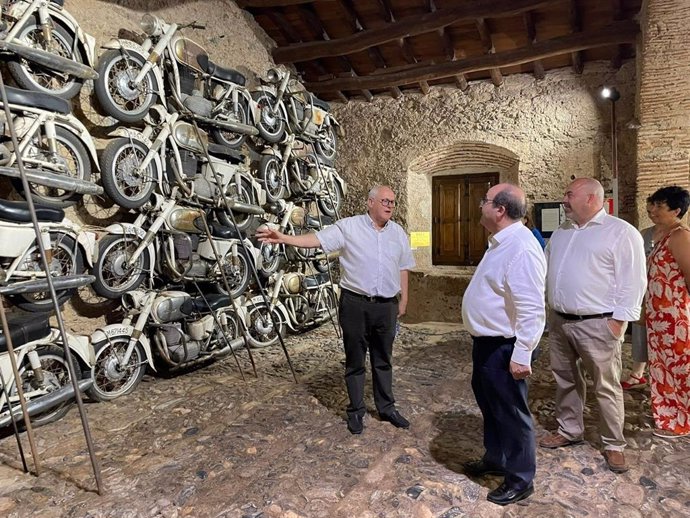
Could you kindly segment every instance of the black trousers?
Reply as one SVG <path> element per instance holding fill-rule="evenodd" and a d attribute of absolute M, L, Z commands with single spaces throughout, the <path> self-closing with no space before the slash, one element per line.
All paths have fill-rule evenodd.
<path fill-rule="evenodd" d="M 472 386 L 475 397 L 484 419 L 484 459 L 487 463 L 503 468 L 506 472 L 505 481 L 508 486 L 518 489 L 524 489 L 533 481 L 536 468 L 536 439 L 533 420 L 528 405 L 528 388 L 526 380 L 515 380 L 509 370 L 509 366 L 515 340 L 501 337 L 473 337 L 473 363 Z"/>
<path fill-rule="evenodd" d="M 364 400 L 365 364 L 367 348 L 369 352 L 373 383 L 373 392 L 375 404 L 378 412 L 383 415 L 391 413 L 396 407 L 392 389 L 392 348 L 394 339 L 398 307 L 397 301 L 385 302 L 369 302 L 343 291 L 340 298 L 339 309 L 340 324 L 342 329 L 345 355 L 345 378 L 349 399 L 347 410 L 348 415 L 364 415 L 366 411 Z"/>

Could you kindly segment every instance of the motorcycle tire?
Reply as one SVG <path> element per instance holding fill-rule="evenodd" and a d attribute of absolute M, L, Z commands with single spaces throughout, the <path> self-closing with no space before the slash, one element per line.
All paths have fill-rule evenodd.
<path fill-rule="evenodd" d="M 266 243 L 261 243 L 259 250 L 260 250 L 261 264 L 258 271 L 263 277 L 268 278 L 279 270 L 283 263 L 283 256 L 280 245 L 274 248 L 274 245 Z"/>
<path fill-rule="evenodd" d="M 61 126 L 56 126 L 56 141 L 59 158 L 67 165 L 70 177 L 86 181 L 91 179 L 91 160 L 86 148 L 78 136 Z M 80 199 L 81 195 L 71 191 L 44 186 L 34 183 L 29 183 L 30 190 L 29 194 L 36 204 L 57 208 L 64 208 L 72 206 Z M 27 195 L 24 191 L 21 180 L 14 178 L 12 183 L 16 191 L 26 199 Z M 44 155 L 46 161 L 55 160 L 50 157 L 47 142 L 40 141 L 41 148 L 39 152 Z"/>
<path fill-rule="evenodd" d="M 257 202 L 254 198 L 252 188 L 248 180 L 241 177 L 239 193 L 234 181 L 227 186 L 225 195 L 228 199 L 252 205 Z M 255 215 L 233 211 L 234 218 L 238 231 L 243 233 L 251 227 L 256 217 Z M 234 226 L 232 219 L 222 204 L 221 209 L 216 213 L 219 221 L 222 225 L 233 228 Z"/>
<path fill-rule="evenodd" d="M 86 270 L 82 251 L 71 236 L 63 233 L 51 232 L 50 238 L 53 255 L 50 265 L 52 277 L 57 279 L 63 276 L 73 274 L 82 274 Z M 25 311 L 34 312 L 45 312 L 54 310 L 50 292 L 32 293 L 11 295 L 7 297 L 12 304 Z M 17 271 L 29 271 L 44 272 L 38 246 L 34 244 L 26 253 L 24 261 L 17 267 Z M 56 290 L 58 304 L 62 305 L 76 293 L 77 288 Z"/>
<path fill-rule="evenodd" d="M 218 144 L 229 147 L 233 149 L 240 149 L 247 138 L 247 134 L 236 133 L 229 130 L 213 127 L 211 130 L 211 134 L 214 141 Z M 245 102 L 239 101 L 237 105 L 237 113 L 235 114 L 234 121 L 243 124 L 248 125 L 249 123 L 248 108 Z M 228 119 L 222 113 L 215 117 L 216 118 L 222 121 Z"/>
<path fill-rule="evenodd" d="M 117 299 L 127 292 L 138 288 L 144 280 L 151 267 L 152 261 L 148 248 L 144 250 L 137 260 L 136 265 L 127 265 L 127 258 L 137 249 L 141 239 L 130 235 L 112 234 L 104 236 L 99 242 L 98 258 L 93 270 L 95 280 L 92 286 L 96 293 L 108 299 Z"/>
<path fill-rule="evenodd" d="M 40 347 L 36 349 L 43 372 L 44 378 L 42 386 L 34 377 L 34 372 L 29 362 L 28 355 L 24 360 L 23 364 L 18 369 L 25 395 L 28 401 L 37 400 L 43 397 L 49 397 L 49 393 L 71 384 L 68 367 L 63 348 L 55 345 Z M 68 400 L 31 417 L 31 423 L 33 427 L 39 427 L 57 421 L 66 415 L 73 404 L 73 400 Z M 81 379 L 81 371 L 75 359 L 73 359 L 75 376 L 77 380 Z M 36 391 L 37 387 L 46 388 L 48 393 L 32 397 L 32 392 Z M 16 384 L 14 382 L 9 390 L 10 396 L 16 396 L 17 392 Z M 20 428 L 24 429 L 26 425 L 22 424 Z"/>
<path fill-rule="evenodd" d="M 285 137 L 286 127 L 286 123 L 281 112 L 276 105 L 276 98 L 273 94 L 263 91 L 252 92 L 252 96 L 258 105 L 260 110 L 258 119 L 256 121 L 256 126 L 259 131 L 259 135 L 267 142 L 271 144 L 281 142 Z"/>
<path fill-rule="evenodd" d="M 212 349 L 222 349 L 226 347 L 228 343 L 239 337 L 241 333 L 239 320 L 235 310 L 231 307 L 221 309 L 220 311 L 224 314 L 226 322 L 224 325 L 220 326 L 215 322 L 209 343 Z M 218 313 L 218 321 L 222 320 L 221 315 Z"/>
<path fill-rule="evenodd" d="M 101 402 L 111 401 L 134 391 L 145 374 L 147 361 L 145 350 L 139 342 L 135 343 L 132 353 L 126 366 L 122 367 L 120 363 L 126 351 L 131 337 L 127 335 L 118 335 L 101 342 L 94 344 L 95 363 L 91 368 L 91 375 L 94 383 L 86 392 L 91 399 Z"/>
<path fill-rule="evenodd" d="M 318 198 L 318 206 L 320 211 L 327 216 L 334 218 L 338 218 L 343 201 L 343 192 L 339 183 L 332 178 L 328 189 L 330 196 L 326 193 Z"/>
<path fill-rule="evenodd" d="M 104 150 L 101 157 L 101 179 L 104 191 L 114 203 L 128 209 L 138 209 L 148 202 L 161 174 L 156 160 L 151 160 L 145 171 L 141 173 L 136 173 L 137 168 L 150 150 L 147 145 L 137 140 L 122 137 L 110 141 Z"/>
<path fill-rule="evenodd" d="M 283 180 L 281 172 L 281 163 L 279 158 L 274 155 L 263 155 L 259 164 L 258 177 L 266 193 L 267 202 L 274 203 L 286 197 L 288 193 L 287 188 Z"/>
<path fill-rule="evenodd" d="M 124 123 L 135 123 L 144 119 L 150 109 L 158 99 L 156 79 L 152 70 L 145 76 L 138 88 L 134 89 L 129 86 L 129 80 L 134 79 L 146 62 L 146 58 L 137 53 L 130 50 L 107 50 L 99 60 L 97 70 L 99 77 L 95 80 L 94 87 L 97 100 L 106 114 Z"/>
<path fill-rule="evenodd" d="M 271 346 L 275 344 L 279 341 L 279 335 L 283 336 L 286 330 L 286 326 L 279 311 L 274 308 L 272 312 L 272 321 L 269 316 L 268 309 L 264 303 L 247 306 L 247 316 L 249 323 L 248 328 L 247 339 L 250 347 L 255 348 L 263 348 Z"/>
<path fill-rule="evenodd" d="M 22 88 L 33 91 L 55 95 L 68 100 L 77 95 L 82 87 L 83 79 L 71 76 L 66 80 L 61 79 L 58 72 L 19 57 L 8 62 L 8 69 L 16 83 Z M 78 63 L 83 64 L 85 60 L 78 45 L 74 46 L 75 36 L 62 26 L 57 23 L 53 24 L 52 35 L 53 39 L 51 48 L 47 49 L 44 43 L 43 32 L 38 15 L 33 15 L 27 21 L 15 38 L 27 46 L 42 49 L 62 57 L 69 58 Z"/>
<path fill-rule="evenodd" d="M 327 126 L 325 138 L 321 139 L 317 139 L 314 143 L 314 148 L 317 155 L 331 162 L 335 160 L 337 152 L 337 132 L 335 126 Z"/>
<path fill-rule="evenodd" d="M 219 275 L 215 283 L 215 288 L 218 293 L 226 295 L 230 295 L 233 299 L 238 297 L 246 291 L 252 278 L 251 271 L 250 260 L 241 245 L 238 244 L 237 257 L 238 261 L 238 265 L 225 265 L 225 273 L 230 289 L 230 293 L 228 294 L 221 276 Z"/>

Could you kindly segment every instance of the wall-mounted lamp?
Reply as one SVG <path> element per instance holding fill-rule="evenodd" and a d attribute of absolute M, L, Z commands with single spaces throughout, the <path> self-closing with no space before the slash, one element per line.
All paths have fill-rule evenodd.
<path fill-rule="evenodd" d="M 599 93 L 603 99 L 610 101 L 611 109 L 611 136 L 612 158 L 611 162 L 612 176 L 612 183 L 613 215 L 618 216 L 619 201 L 618 182 L 618 162 L 617 125 L 615 105 L 621 96 L 619 91 L 614 87 L 603 86 Z"/>

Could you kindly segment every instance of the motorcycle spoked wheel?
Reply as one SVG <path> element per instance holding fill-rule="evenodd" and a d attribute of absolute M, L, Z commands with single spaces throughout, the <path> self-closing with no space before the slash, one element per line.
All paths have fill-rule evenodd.
<path fill-rule="evenodd" d="M 67 362 L 62 348 L 55 345 L 41 347 L 36 350 L 43 371 L 44 381 L 40 388 L 45 390 L 49 393 L 71 384 Z M 31 418 L 32 427 L 37 427 L 57 421 L 67 414 L 72 405 L 71 399 L 36 415 Z M 28 355 L 19 369 L 19 373 L 25 396 L 28 401 L 40 399 L 43 395 L 32 396 L 32 392 L 36 391 L 39 384 L 35 378 L 35 374 L 30 364 Z M 77 380 L 81 379 L 80 369 L 73 358 L 75 365 L 74 369 Z M 9 391 L 10 396 L 15 396 L 18 390 L 14 382 Z M 20 428 L 24 429 L 26 425 L 22 423 Z"/>
<path fill-rule="evenodd" d="M 131 82 L 141 70 L 146 60 L 143 56 L 130 50 L 109 50 L 104 53 L 99 60 L 97 70 L 99 77 L 95 81 L 94 88 L 97 99 L 102 109 L 108 114 L 121 122 L 132 123 L 141 121 L 156 102 L 158 97 L 156 91 L 156 80 L 152 70 L 148 72 L 138 87 L 132 87 Z"/>
<path fill-rule="evenodd" d="M 150 269 L 152 262 L 148 248 L 144 250 L 137 260 L 135 264 L 129 264 L 129 259 L 140 243 L 140 239 L 132 236 L 115 234 L 103 237 L 99 242 L 99 250 L 98 259 L 94 267 L 95 280 L 92 286 L 99 295 L 111 299 L 117 299 L 127 292 L 136 289 L 141 285 Z"/>
<path fill-rule="evenodd" d="M 261 266 L 258 268 L 258 272 L 263 276 L 267 278 L 278 271 L 283 261 L 283 254 L 280 246 L 274 246 L 273 244 L 261 243 L 259 251 L 261 259 Z"/>
<path fill-rule="evenodd" d="M 247 134 L 238 133 L 216 127 L 211 128 L 211 135 L 216 143 L 235 149 L 240 149 L 247 138 Z M 229 117 L 221 113 L 214 118 L 221 121 L 233 120 L 231 121 L 247 125 L 249 124 L 248 108 L 246 102 L 238 101 L 236 112 L 233 117 Z"/>
<path fill-rule="evenodd" d="M 286 328 L 285 324 L 279 311 L 274 308 L 272 312 L 273 322 L 270 317 L 268 309 L 264 303 L 259 303 L 248 307 L 248 341 L 250 346 L 254 348 L 262 348 L 271 346 L 279 341 L 279 334 L 284 335 Z"/>
<path fill-rule="evenodd" d="M 274 203 L 286 197 L 288 192 L 281 171 L 281 162 L 279 158 L 274 155 L 263 155 L 259 164 L 258 177 L 266 193 L 267 202 Z"/>
<path fill-rule="evenodd" d="M 273 94 L 263 91 L 252 92 L 252 96 L 258 105 L 260 110 L 258 119 L 256 122 L 256 126 L 259 131 L 259 136 L 269 143 L 276 143 L 281 142 L 284 138 L 286 127 L 286 122 L 276 104 L 276 98 Z"/>
<path fill-rule="evenodd" d="M 65 166 L 69 177 L 89 181 L 91 176 L 91 161 L 87 150 L 78 137 L 70 131 L 60 126 L 56 126 L 56 136 L 57 156 L 52 156 L 48 143 L 43 136 L 33 142 L 28 150 L 27 157 L 40 158 L 46 161 Z M 35 183 L 29 183 L 30 195 L 35 203 L 56 208 L 64 208 L 74 205 L 82 196 L 72 191 L 43 186 Z M 21 180 L 14 178 L 12 183 L 16 190 L 25 198 L 28 194 L 24 192 Z"/>
<path fill-rule="evenodd" d="M 8 68 L 13 78 L 20 87 L 29 90 L 55 95 L 68 100 L 74 97 L 80 90 L 83 83 L 82 79 L 62 73 L 58 70 L 53 70 L 19 57 L 20 58 L 8 62 Z M 74 44 L 75 36 L 61 25 L 54 23 L 52 27 L 52 41 L 49 45 L 45 40 L 39 17 L 35 15 L 30 17 L 15 38 L 27 46 L 43 50 L 74 61 L 83 65 L 85 60 L 80 51 Z M 71 49 L 75 49 L 74 55 Z"/>
<path fill-rule="evenodd" d="M 233 308 L 225 308 L 220 311 L 225 315 L 218 314 L 217 316 L 220 323 L 225 318 L 225 323 L 219 326 L 214 322 L 213 330 L 209 341 L 210 349 L 221 349 L 227 346 L 229 342 L 239 337 L 241 333 L 240 328 L 239 320 Z"/>
<path fill-rule="evenodd" d="M 330 286 L 323 289 L 323 295 L 322 304 L 324 304 L 324 308 L 328 315 L 327 318 L 328 320 L 332 320 L 337 327 L 339 322 L 338 315 L 338 307 L 339 301 L 334 289 Z"/>
<path fill-rule="evenodd" d="M 325 131 L 324 139 L 317 139 L 314 143 L 314 147 L 316 154 L 330 161 L 334 161 L 337 153 L 337 132 L 335 127 L 331 125 Z"/>
<path fill-rule="evenodd" d="M 127 364 L 123 366 L 122 361 L 131 337 L 127 335 L 118 335 L 94 345 L 95 361 L 91 369 L 91 373 L 94 384 L 86 391 L 89 397 L 99 402 L 110 401 L 130 393 L 135 390 L 143 377 L 146 370 L 147 359 L 144 349 L 140 343 L 136 342 Z"/>
<path fill-rule="evenodd" d="M 56 278 L 72 274 L 80 274 L 85 272 L 84 258 L 81 248 L 77 246 L 74 239 L 68 235 L 56 232 L 50 232 L 50 239 L 53 256 L 50 265 L 51 274 Z M 13 295 L 8 295 L 8 300 L 14 305 L 25 311 L 34 312 L 53 311 L 53 304 L 49 292 L 38 292 Z M 39 247 L 35 244 L 27 252 L 24 260 L 17 268 L 17 272 L 44 272 Z M 71 289 L 55 290 L 59 305 L 63 304 L 75 294 L 78 289 Z"/>
<path fill-rule="evenodd" d="M 252 192 L 251 186 L 248 180 L 241 178 L 239 190 L 235 184 L 234 181 L 227 186 L 225 195 L 228 199 L 252 205 L 254 205 L 255 201 Z M 251 227 L 255 217 L 254 215 L 235 211 L 233 211 L 235 222 L 239 231 L 244 232 Z M 222 203 L 220 209 L 216 214 L 218 219 L 222 225 L 233 228 L 233 223 L 231 218 L 227 213 Z"/>
<path fill-rule="evenodd" d="M 237 298 L 245 292 L 251 280 L 250 261 L 241 245 L 237 244 L 237 264 L 233 264 L 229 252 L 224 259 L 230 263 L 225 265 L 225 275 L 227 279 L 230 291 L 229 295 L 233 298 Z M 214 285 L 217 292 L 228 296 L 223 280 L 219 272 Z"/>
<path fill-rule="evenodd" d="M 104 150 L 101 157 L 101 179 L 104 190 L 114 203 L 128 209 L 138 209 L 148 202 L 160 176 L 160 172 L 156 161 L 151 159 L 145 171 L 137 172 L 139 166 L 149 152 L 148 146 L 140 141 L 123 137 L 111 140 Z"/>
<path fill-rule="evenodd" d="M 321 212 L 327 216 L 334 218 L 337 218 L 342 206 L 343 198 L 343 192 L 341 186 L 335 179 L 331 178 L 327 194 L 326 192 L 317 199 L 318 206 Z"/>

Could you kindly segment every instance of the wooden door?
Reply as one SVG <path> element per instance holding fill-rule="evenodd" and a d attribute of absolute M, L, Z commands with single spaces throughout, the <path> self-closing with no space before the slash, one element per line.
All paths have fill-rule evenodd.
<path fill-rule="evenodd" d="M 488 233 L 479 223 L 481 212 L 479 205 L 489 188 L 499 182 L 499 173 L 486 173 L 482 174 L 442 176 L 432 177 L 432 264 L 445 265 L 477 265 L 481 259 L 487 244 Z"/>

